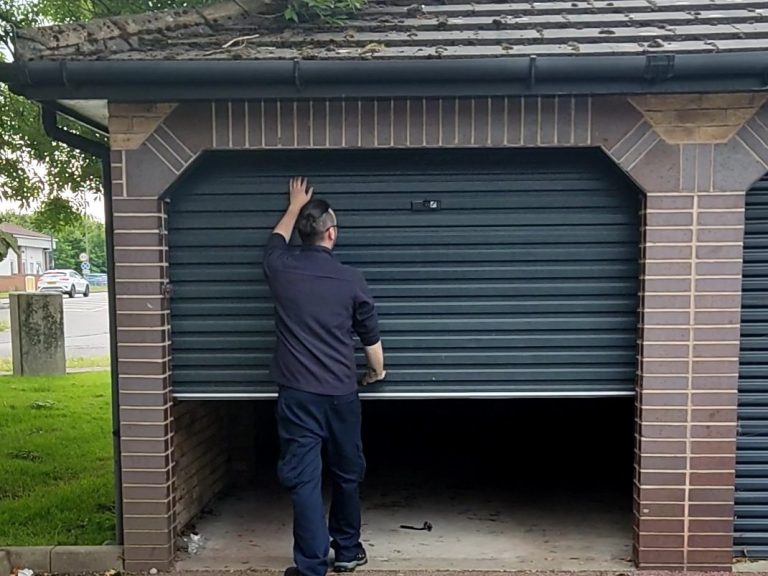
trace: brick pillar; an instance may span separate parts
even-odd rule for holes
[[[126,181],[125,154],[119,150],[112,153],[113,169],[114,242],[115,246],[118,358],[121,432],[125,565],[127,571],[144,571],[154,567],[160,570],[171,569],[174,551],[175,519],[173,503],[173,475],[171,394],[169,373],[170,347],[168,302],[163,295],[167,276],[167,264],[163,204],[155,197],[141,196],[141,187],[129,188]]]
[[[741,250],[739,221],[743,221],[743,193],[721,194],[697,192],[670,194],[649,192],[646,201],[644,262],[641,361],[639,372],[635,507],[637,536],[636,559],[641,568],[725,569],[731,566],[735,453],[735,433],[738,365]],[[733,207],[731,212],[717,211],[717,205]]]
[[[641,311],[637,401],[634,560],[643,569],[731,570],[732,548],[739,352],[742,249],[745,191],[764,173],[768,164],[768,146],[745,143],[751,130],[748,125],[712,126],[712,121],[732,118],[722,110],[702,109],[702,96],[647,98],[641,103],[652,108],[686,108],[648,114],[609,152],[646,192],[642,237]],[[652,122],[664,120],[664,126],[652,126]],[[719,100],[707,99],[714,106]]]

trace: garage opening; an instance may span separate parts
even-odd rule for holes
[[[361,495],[363,510],[363,540],[370,558],[369,569],[394,570],[620,570],[629,568],[632,538],[633,400],[626,398],[582,400],[456,400],[364,402],[364,440],[368,469]],[[216,498],[204,504],[202,514],[189,520],[184,534],[189,542],[191,531],[203,537],[201,549],[180,553],[179,569],[283,569],[292,562],[291,506],[289,498],[276,481],[277,443],[272,401],[255,401],[238,406],[228,402],[229,457],[217,467],[226,475]],[[183,500],[201,487],[200,480],[211,472],[202,470],[194,480],[187,476],[180,487]],[[432,531],[407,529],[400,526],[422,527],[429,521]],[[202,453],[221,452],[221,444],[216,443]],[[204,412],[212,403],[199,405]]]
[[[169,226],[174,393],[176,397],[177,512],[180,524],[200,532],[205,546],[184,558],[181,568],[282,568],[290,562],[290,503],[275,481],[274,391],[268,369],[273,339],[270,297],[261,275],[261,248],[284,207],[287,178],[294,174],[310,175],[317,193],[335,205],[341,228],[337,256],[365,273],[378,306],[389,371],[387,381],[365,390],[364,421],[368,476],[363,495],[366,542],[375,567],[395,569],[626,569],[632,541],[632,475],[638,293],[639,193],[605,156],[594,150],[515,150],[390,151],[212,155],[206,158],[170,193]]]

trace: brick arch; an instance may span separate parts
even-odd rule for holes
[[[731,562],[735,439],[744,193],[768,168],[768,110],[764,104],[723,142],[718,130],[663,130],[626,97],[564,97],[233,101],[147,106],[111,105],[118,323],[118,356],[120,371],[126,558],[128,569],[169,566],[172,562],[179,490],[173,460],[175,410],[171,397],[169,307],[166,296],[167,256],[165,203],[159,197],[204,150],[467,147],[601,147],[645,193],[641,253],[642,263],[637,400],[634,558],[643,568],[729,569]],[[707,129],[723,114],[693,114],[683,97],[666,97],[655,104],[669,108],[666,118]]]
[[[379,99],[284,101],[279,100],[235,101],[181,104],[172,108],[166,105],[158,112],[167,114],[162,121],[148,120],[137,123],[150,129],[143,134],[132,134],[130,140],[117,136],[118,151],[112,156],[116,169],[133,173],[141,167],[154,175],[152,182],[139,181],[142,196],[159,196],[186,168],[195,157],[205,150],[289,149],[511,147],[568,147],[599,146],[609,152],[642,116],[625,98],[533,97]],[[127,114],[122,105],[117,111]]]
[[[627,97],[560,97],[494,97],[490,98],[323,100],[294,101],[260,100],[156,105],[157,109],[140,108],[126,121],[126,105],[112,105],[113,121],[120,120],[119,127],[131,126],[132,134],[113,133],[114,164],[133,174],[140,166],[154,175],[151,183],[139,181],[143,195],[159,196],[202,150],[255,149],[478,147],[601,147],[645,192],[700,191],[728,191],[748,188],[746,180],[756,181],[768,167],[768,106],[739,109],[741,127],[713,125],[712,110],[702,110],[702,126],[691,126],[697,110],[686,109],[665,114],[687,114],[686,126],[653,125],[651,121],[659,117],[645,115]],[[660,97],[670,109],[676,106],[674,97]],[[746,158],[736,166],[727,165],[735,157]],[[686,106],[690,97],[680,96],[678,106]],[[723,129],[731,132],[723,142]],[[745,111],[751,115],[744,123]]]

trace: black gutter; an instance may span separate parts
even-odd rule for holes
[[[58,125],[57,109],[48,103],[42,103],[42,121],[45,132],[52,139],[96,157],[101,161],[105,212],[105,222],[109,309],[112,401],[113,451],[114,460],[116,536],[117,544],[122,546],[123,540],[121,446],[118,375],[117,364],[117,337],[115,277],[113,226],[111,162],[109,146],[63,129]]]
[[[763,90],[768,84],[768,51],[685,54],[656,53],[639,55],[498,57],[463,59],[422,58],[407,60],[288,60],[110,61],[34,61],[0,66],[0,82],[7,82],[14,91],[35,100],[102,99],[121,101],[179,101],[235,98],[310,97],[434,96],[556,94],[607,94],[693,92],[725,92]]]

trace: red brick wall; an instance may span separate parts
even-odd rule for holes
[[[229,415],[229,407],[219,402],[191,401],[183,401],[173,405],[174,430],[175,498],[176,522],[179,529],[184,528],[224,487],[229,480],[230,440],[228,431]]]
[[[0,292],[23,291],[25,290],[25,279],[27,275],[15,275],[13,276],[0,276]],[[36,283],[39,276],[34,276]]]
[[[602,148],[647,194],[642,237],[641,317],[639,331],[635,505],[635,559],[642,568],[730,569],[731,559],[741,264],[744,192],[768,170],[768,136],[762,139],[768,119],[765,106],[730,138],[711,124],[715,102],[711,97],[705,115],[686,107],[684,134],[652,125],[659,115],[642,113],[624,97],[502,97],[394,100],[390,99],[190,103],[152,108],[157,117],[149,123],[130,121],[132,105],[114,106],[113,143],[123,149],[113,151],[116,283],[126,530],[126,567],[130,570],[171,566],[177,522],[173,512],[188,516],[218,482],[208,478],[210,463],[174,465],[174,445],[188,455],[210,440],[201,432],[182,431],[184,414],[171,406],[170,331],[166,288],[168,277],[165,205],[158,198],[203,150],[213,149],[591,146]],[[206,475],[196,497],[193,476]],[[131,126],[129,137],[121,140],[119,126]],[[146,117],[146,105],[136,105],[135,116]],[[642,101],[648,110],[657,111],[660,102]],[[667,98],[664,105],[677,109],[683,104]]]

